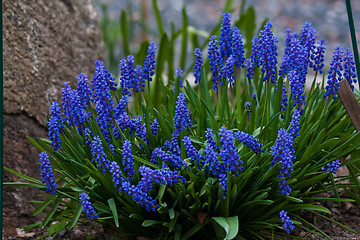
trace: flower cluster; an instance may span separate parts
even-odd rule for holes
[[[218,90],[218,86],[221,81],[221,69],[223,65],[223,60],[221,57],[218,42],[216,39],[217,37],[218,36],[214,35],[210,37],[208,47],[208,54],[210,70],[211,70],[212,74],[213,88],[216,93]]]
[[[51,108],[51,113],[48,125],[48,129],[49,133],[48,132],[49,138],[50,141],[51,139],[51,146],[54,146],[54,149],[55,151],[61,147],[60,131],[64,128],[63,122],[60,111],[60,107],[58,103],[57,102],[53,102]]]
[[[46,192],[53,193],[55,196],[56,192],[56,188],[57,186],[54,179],[54,175],[52,172],[52,167],[50,162],[49,157],[46,152],[41,152],[39,156],[40,156],[39,162],[41,163],[40,168],[42,170],[41,173],[42,179],[43,177],[42,183],[45,184],[46,184],[47,190],[46,188]]]
[[[134,160],[133,162],[134,157],[132,155],[132,151],[131,149],[132,145],[130,140],[126,139],[124,142],[122,149],[123,153],[123,162],[124,170],[131,179],[133,177],[135,173],[134,166]]]
[[[341,71],[343,70],[342,62],[343,60],[342,55],[343,51],[340,47],[336,47],[334,51],[333,58],[333,59],[330,64],[331,66],[329,72],[327,84],[326,88],[326,92],[323,97],[327,98],[331,95],[332,95],[334,100],[338,99],[337,98],[336,96],[338,89],[340,86],[339,82],[342,80],[342,75]]]
[[[180,132],[185,128],[190,127],[192,126],[189,109],[188,108],[185,99],[185,95],[182,93],[181,92],[178,96],[175,109],[175,117],[174,115],[175,128],[176,128],[178,132]]]
[[[245,67],[244,62],[245,62],[245,58],[244,53],[245,53],[243,45],[242,37],[241,32],[237,27],[233,27],[233,31],[232,36],[233,40],[232,45],[232,56],[234,59],[234,63],[236,67],[240,67],[240,65],[243,69]]]
[[[271,147],[270,153],[274,155],[273,159],[271,161],[271,167],[275,165],[276,163],[281,162],[282,164],[278,178],[290,177],[292,172],[293,160],[295,159],[292,134],[288,132],[283,128],[279,129],[275,145]],[[287,183],[282,180],[279,181],[280,190],[279,192],[283,194],[288,195],[291,190]]]
[[[344,65],[344,77],[348,82],[349,83],[352,90],[353,91],[354,91],[354,87],[353,83],[355,83],[357,82],[356,77],[356,69],[353,55],[349,48],[347,48],[344,53],[343,57]]]
[[[322,170],[328,172],[328,173],[333,172],[331,173],[336,174],[336,170],[340,167],[341,164],[339,160],[336,160],[332,162],[327,164],[327,166],[322,168]]]
[[[196,84],[200,81],[201,77],[202,60],[202,53],[200,49],[199,48],[195,48],[195,52],[194,50],[195,56],[195,61],[194,70],[195,84]]]
[[[175,71],[175,77],[178,77],[179,79],[180,84],[180,88],[181,88],[185,87],[183,85],[183,71],[179,66]]]
[[[225,12],[222,16],[223,16],[222,21],[220,32],[220,51],[222,59],[226,59],[231,56],[232,51],[231,48],[232,43],[231,26],[231,16],[229,12]]]
[[[107,156],[103,149],[102,144],[102,142],[99,136],[96,136],[93,140],[91,146],[92,157],[92,161],[94,161],[97,163],[100,170],[102,169],[104,173],[106,173],[106,169],[108,169],[110,165],[110,161],[107,158]]]
[[[142,72],[143,81],[152,81],[152,78],[155,73],[154,71],[155,69],[155,65],[156,59],[155,61],[156,49],[157,47],[155,42],[151,41],[153,42],[150,42],[150,46],[148,48],[148,53],[146,57],[146,59],[143,65],[143,74]]]
[[[282,210],[280,213],[280,217],[283,224],[282,228],[286,231],[286,233],[290,234],[290,231],[296,227],[293,225],[293,221],[291,221],[289,216],[287,216],[287,211]]]
[[[90,219],[98,218],[98,216],[95,211],[94,208],[89,200],[90,200],[90,198],[87,193],[83,192],[82,192],[79,197],[80,201],[81,200],[83,208],[83,210],[86,214],[86,217]]]
[[[251,135],[242,131],[237,131],[239,132],[234,133],[235,138],[240,142],[241,142],[247,147],[251,149],[257,154],[260,152],[264,152],[264,150],[262,148],[263,144],[258,142],[260,140]]]

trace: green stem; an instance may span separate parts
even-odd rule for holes
[[[360,67],[359,52],[358,52],[356,36],[355,31],[354,22],[352,14],[351,2],[350,0],[346,0],[347,13],[348,17],[349,24],[351,37],[352,42],[353,50],[356,66],[357,76],[359,80],[360,77]],[[358,81],[359,87],[360,89],[360,81]]]

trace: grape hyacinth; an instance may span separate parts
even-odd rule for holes
[[[158,131],[159,125],[159,123],[156,117],[150,127],[151,129],[152,134],[155,136],[156,136]]]
[[[91,130],[89,128],[85,128],[84,132],[85,138],[85,143],[89,146],[91,145],[91,141],[90,138],[91,134]]]
[[[226,127],[222,126],[219,131],[219,135],[221,136],[220,141],[221,145],[220,154],[222,160],[227,167],[229,172],[234,172],[236,176],[238,176],[240,171],[241,171],[245,168],[242,166],[240,166],[244,163],[240,160],[240,156],[237,152],[235,144],[234,145],[235,139],[232,131],[227,129]]]
[[[151,41],[153,42],[150,42],[150,46],[148,48],[148,53],[146,57],[146,59],[143,65],[143,72],[142,77],[143,75],[143,81],[148,81],[148,85],[150,80],[151,82],[152,80],[152,78],[155,73],[154,71],[155,69],[155,65],[156,59],[155,61],[156,49],[157,47],[155,42]]]
[[[59,136],[61,131],[64,127],[63,122],[60,111],[60,107],[58,103],[57,102],[53,102],[51,108],[51,110],[48,129],[49,133],[48,132],[49,138],[50,141],[51,139],[51,146],[55,146],[54,147],[55,152],[57,149],[61,148],[61,140]]]
[[[353,83],[355,83],[357,82],[356,77],[356,69],[353,55],[349,48],[347,48],[344,52],[343,56],[345,57],[343,58],[344,64],[343,63],[344,70],[344,77],[348,82],[352,90],[353,91],[354,91],[354,87]]]
[[[293,223],[290,219],[291,218],[287,216],[287,212],[283,210],[280,213],[280,217],[283,224],[282,228],[286,231],[287,234],[290,234],[290,231],[296,227],[294,226]]]
[[[180,88],[181,88],[185,87],[183,85],[183,78],[182,80],[183,76],[183,71],[179,66],[175,71],[175,77],[178,77],[179,79],[180,84]]]
[[[129,102],[129,96],[126,95],[124,96],[120,99],[118,104],[114,109],[114,118],[117,119],[123,114],[126,113],[126,112],[125,108],[126,110],[127,105]]]
[[[315,40],[317,36],[316,33],[316,29],[312,27],[312,26],[311,22],[307,21],[306,21],[303,26],[301,35],[300,36],[301,45],[304,46],[306,54],[307,59],[309,59],[311,51],[315,46]]]
[[[81,102],[78,94],[76,90],[71,88],[68,82],[64,82],[65,87],[62,90],[62,95],[63,103],[62,101],[63,108],[63,112],[65,116],[64,122],[65,121],[69,121],[69,126],[79,127],[78,128],[78,132],[81,134],[84,127],[85,117],[86,113]]]
[[[288,106],[287,101],[288,101],[287,97],[287,93],[286,86],[285,82],[283,82],[282,89],[281,104],[281,118],[284,119],[284,117],[285,117],[283,113],[287,112],[286,111],[286,107]]]
[[[132,149],[131,151],[132,146],[131,141],[127,139],[126,139],[123,144],[122,150],[123,152],[123,162],[124,170],[130,178],[134,178],[132,177],[135,175],[134,164],[134,160],[133,162],[134,157],[132,155]]]
[[[129,181],[128,183],[122,175],[122,171],[121,173],[120,167],[117,162],[113,161],[110,165],[110,173],[112,173],[112,177],[114,182],[115,182],[115,187],[119,187],[119,189],[117,190],[121,191],[125,188],[127,188],[130,186]]]
[[[328,79],[327,84],[329,84],[325,87],[326,91],[326,93],[322,96],[327,99],[332,95],[334,100],[338,99],[337,98],[336,96],[338,89],[340,86],[339,82],[342,80],[342,75],[341,71],[343,70],[342,62],[343,60],[342,55],[343,51],[340,47],[336,47],[333,53],[333,59],[330,64],[331,66],[328,75]]]
[[[213,147],[214,149],[218,149],[220,147],[218,146],[217,146],[213,138],[214,134],[212,129],[211,128],[207,128],[207,130],[205,132],[206,140],[207,138],[207,143]]]
[[[336,161],[332,161],[332,162],[327,164],[327,166],[322,168],[322,170],[328,172],[328,173],[333,172],[331,173],[336,174],[336,170],[340,167],[341,164],[339,160],[334,160]]]
[[[300,129],[299,125],[300,117],[301,115],[299,110],[297,109],[295,109],[293,113],[291,122],[290,123],[289,131],[291,134],[293,139],[292,140],[293,142],[295,138],[299,136],[299,129]]]
[[[186,135],[183,139],[183,141],[187,154],[191,159],[191,161],[196,162],[200,170],[203,164],[203,160],[206,159],[200,153],[192,144],[191,139],[187,136]]]
[[[101,103],[103,103],[103,101],[99,101],[95,103],[95,107],[97,112],[97,116],[96,119],[97,123],[100,128],[102,134],[107,142],[110,142],[110,133],[109,129],[110,125],[110,122],[112,122],[111,116],[111,112],[109,112],[107,106]]]
[[[254,67],[251,59],[246,59],[246,67],[245,65],[246,69],[247,73],[246,72],[246,77],[250,79],[253,79],[254,73]]]
[[[155,148],[152,153],[150,160],[151,163],[158,164],[158,162],[157,158],[159,158],[164,162],[170,164],[173,168],[180,169],[184,166],[186,166],[187,165],[185,161],[182,160],[180,156],[176,154],[172,154],[168,153],[163,150],[159,148]]]
[[[250,115],[251,111],[251,107],[250,109],[251,105],[251,103],[250,102],[246,102],[245,105],[245,110],[247,111],[247,115]]]
[[[272,29],[271,31],[272,26],[270,22],[267,22],[264,27],[264,30],[261,30],[259,35],[260,37],[258,40],[258,57],[260,57],[256,60],[258,61],[257,66],[261,65],[261,71],[264,75],[263,79],[261,80],[266,81],[271,80],[272,83],[275,83],[276,68],[277,60],[277,49],[276,42],[278,41],[276,37],[273,34]]]
[[[51,193],[55,195],[56,193],[56,188],[57,186],[54,179],[54,175],[52,172],[52,167],[50,162],[49,157],[46,152],[41,152],[39,156],[40,156],[39,161],[41,163],[40,168],[42,170],[41,173],[42,179],[43,177],[42,183],[45,184],[46,184],[47,190],[46,188],[46,192]]]
[[[131,96],[131,92],[129,91],[134,88],[136,92],[139,91],[139,85],[138,80],[136,74],[134,70],[134,58],[131,54],[126,58],[128,59],[123,59],[121,60],[119,65],[120,69],[120,79],[121,93],[122,95],[126,95]]]
[[[176,104],[175,109],[175,115],[174,117],[175,127],[178,132],[180,132],[185,128],[190,127],[192,126],[189,109],[188,108],[185,100],[185,96],[183,93],[179,93]]]
[[[98,163],[98,167],[101,171],[101,168],[105,174],[106,173],[106,169],[108,169],[110,164],[110,162],[107,158],[107,156],[103,149],[102,144],[102,142],[99,136],[95,136],[93,140],[91,146],[92,157],[92,161],[96,161],[94,162]]]
[[[264,152],[264,150],[262,148],[263,144],[261,143],[259,143],[259,139],[255,138],[254,137],[254,136],[249,134],[242,131],[237,131],[239,132],[234,133],[235,138],[240,142],[241,142],[247,147],[253,150],[255,154],[258,154],[260,152]]]
[[[195,52],[194,50],[195,56],[195,60],[194,71],[195,83],[196,85],[199,81],[200,83],[201,76],[202,60],[202,53],[200,49],[199,48],[195,48]]]
[[[226,61],[226,62],[221,71],[221,74],[224,80],[220,82],[221,85],[226,86],[229,84],[227,83],[233,84],[231,85],[235,86],[234,78],[235,79],[233,67],[234,63],[234,60],[232,56],[230,56]],[[227,81],[228,79],[228,83]]]
[[[84,212],[86,213],[86,217],[90,219],[98,218],[98,216],[95,211],[94,208],[89,200],[90,200],[90,198],[87,193],[83,192],[82,192],[79,197],[80,200],[82,201],[83,211]]]
[[[217,37],[218,36],[214,35],[210,37],[208,46],[208,57],[210,61],[209,62],[210,69],[212,73],[212,78],[213,84],[214,82],[213,88],[215,92],[218,92],[218,84],[220,83],[221,79],[221,68],[223,64],[223,61],[220,55],[219,46],[218,47],[218,42],[216,39]]]
[[[324,61],[324,55],[326,47],[326,44],[324,39],[321,39],[320,42],[318,42],[317,46],[311,49],[311,53],[310,58],[312,61],[309,62],[309,67],[314,69],[313,70],[316,72],[318,71],[321,75],[323,73]]]
[[[221,57],[222,59],[226,59],[230,56],[231,56],[232,51],[231,48],[232,39],[231,32],[231,16],[229,12],[225,12],[222,16],[223,16],[222,21],[220,32],[220,49]]]
[[[110,90],[116,91],[114,90],[118,89],[116,88],[117,84],[118,83],[114,82],[115,78],[111,76],[111,73],[107,71],[102,62],[98,60],[95,63],[95,71],[91,87],[93,92],[91,101],[95,103],[100,100],[106,102],[107,106],[111,112],[113,104],[111,97]]]
[[[241,32],[237,27],[233,27],[233,31],[232,36],[233,40],[232,45],[232,56],[234,59],[234,63],[236,67],[240,67],[240,65],[243,69],[245,67],[244,62],[245,62],[245,58],[244,53],[245,53],[243,45],[242,37]]]
[[[83,105],[83,107],[85,110],[90,103],[90,98],[92,94],[88,81],[87,76],[85,73],[81,73],[77,79],[77,90],[80,100],[80,101]]]

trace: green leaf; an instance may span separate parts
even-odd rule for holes
[[[238,233],[239,227],[238,217],[236,216],[232,216],[234,217],[227,217],[229,218],[221,217],[212,217],[212,219],[224,229],[226,234],[224,240],[229,240],[235,238],[235,237]]]
[[[143,227],[148,227],[158,224],[162,224],[162,223],[161,221],[153,220],[145,220],[142,224]]]
[[[119,223],[117,210],[114,198],[109,199],[107,200],[109,207],[111,211],[112,212],[116,227],[119,227]]]
[[[76,208],[73,214],[71,221],[69,223],[69,227],[67,228],[71,229],[75,226],[79,219],[81,215],[83,208],[82,203],[79,201],[77,204]]]
[[[123,44],[122,46],[124,51],[124,55],[130,55],[129,41],[128,38],[128,31],[127,26],[128,26],[126,17],[126,13],[125,10],[122,10],[121,13],[121,18],[120,22],[121,26],[121,31],[123,38]]]
[[[42,182],[41,181],[31,177],[25,175],[10,169],[4,166],[3,165],[3,169],[15,175],[24,179],[28,180],[37,184],[42,184]]]

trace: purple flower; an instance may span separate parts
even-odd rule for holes
[[[151,129],[152,134],[155,136],[156,136],[158,131],[159,125],[159,123],[156,117],[150,127]]]
[[[280,175],[278,175],[278,178],[290,177],[293,169],[293,161],[295,158],[293,142],[293,138],[292,134],[288,132],[283,128],[279,129],[275,145],[271,147],[270,153],[274,155],[273,159],[271,161],[271,167],[275,165],[276,163],[281,162],[282,164],[280,171]],[[278,192],[288,195],[292,189],[288,186],[286,182],[284,183],[285,180],[279,180],[280,191]]]
[[[90,98],[92,94],[90,87],[88,83],[87,75],[85,73],[81,73],[77,79],[77,90],[80,100],[80,101],[83,105],[83,107],[85,110],[90,103]]]
[[[233,31],[232,36],[233,40],[232,45],[232,57],[234,58],[234,62],[236,67],[240,67],[240,66],[244,68],[245,67],[244,63],[245,59],[244,53],[245,53],[243,45],[242,37],[241,32],[237,27],[233,27]]]
[[[220,32],[220,48],[221,56],[224,60],[225,59],[232,55],[231,54],[232,50],[231,49],[232,36],[231,35],[231,16],[229,12],[225,12],[222,16],[223,16],[222,21]]]
[[[194,50],[195,56],[195,60],[194,71],[195,83],[196,85],[199,81],[200,83],[201,76],[202,60],[202,53],[200,49],[199,48],[195,48],[195,52]]]
[[[175,109],[175,117],[174,115],[175,128],[176,128],[178,132],[180,132],[185,128],[190,127],[192,126],[189,109],[188,108],[186,103],[184,94],[183,93],[179,93],[176,104]]]
[[[92,157],[92,161],[94,161],[98,163],[98,166],[100,170],[102,169],[104,173],[106,173],[106,169],[108,169],[110,165],[110,161],[107,158],[107,156],[104,151],[102,146],[102,142],[99,136],[96,136],[93,140],[91,146]]]
[[[300,36],[301,45],[304,46],[306,54],[307,59],[309,59],[310,53],[313,47],[314,48],[315,46],[315,40],[317,36],[316,33],[316,29],[311,26],[312,25],[311,22],[307,21],[306,21],[303,26],[301,35]]]
[[[280,217],[283,224],[282,228],[286,231],[287,234],[290,234],[290,230],[294,229],[296,227],[292,224],[294,223],[289,219],[291,218],[287,216],[287,212],[283,210],[280,213]]]
[[[234,135],[236,139],[240,142],[241,142],[247,147],[251,149],[257,154],[260,152],[264,152],[264,150],[262,148],[263,144],[261,143],[259,143],[259,139],[255,138],[254,137],[254,136],[249,134],[242,131],[239,131],[234,134]]]
[[[227,171],[234,172],[236,176],[238,176],[240,171],[241,171],[245,168],[242,166],[240,166],[244,163],[240,160],[240,156],[237,152],[235,144],[235,139],[232,131],[231,130],[227,130],[226,127],[222,126],[219,131],[221,147],[220,152],[221,159],[227,167]]]
[[[295,70],[291,70],[293,71],[290,71],[288,77],[290,82],[290,86],[292,95],[292,100],[294,101],[293,106],[293,107],[297,106],[298,111],[299,110],[301,109],[301,112],[300,112],[302,115],[302,112],[301,106],[306,104],[305,99],[304,89],[305,87],[305,83],[301,77],[299,76]]]
[[[178,143],[179,131],[175,130],[174,130],[172,134],[172,139],[170,141],[168,140],[165,141],[165,144],[168,151],[175,155],[179,156],[181,155],[181,151]]]
[[[125,110],[127,106],[127,105],[129,102],[129,96],[126,95],[124,96],[120,99],[118,104],[114,109],[114,118],[117,119],[123,114],[127,112]]]
[[[219,163],[218,156],[219,155],[215,150],[214,146],[211,144],[207,144],[205,150],[205,159],[204,163],[205,169],[205,173],[207,173],[210,171],[214,176],[219,177],[219,175],[226,172],[225,165]]]
[[[250,79],[253,79],[254,73],[254,67],[251,59],[246,59],[246,68],[247,74],[246,72],[246,77]]]
[[[86,213],[86,217],[90,219],[98,218],[98,216],[95,211],[94,208],[89,200],[90,200],[90,198],[87,193],[83,192],[82,192],[79,197],[80,200],[82,201],[83,211],[84,212]]]
[[[224,81],[221,81],[220,84],[226,86],[227,86],[227,81],[234,86],[235,86],[234,78],[235,79],[234,73],[234,69],[233,64],[234,66],[234,60],[232,56],[230,56],[226,61],[226,62],[221,71],[221,75],[223,76]]]
[[[48,128],[49,134],[48,132],[49,138],[50,141],[51,139],[51,146],[55,146],[54,147],[55,152],[57,149],[61,148],[61,140],[59,136],[61,131],[64,127],[63,122],[60,111],[60,107],[58,103],[57,102],[53,102],[51,108],[51,113],[49,121]]]
[[[134,160],[133,162],[134,157],[132,155],[132,149],[131,151],[132,146],[131,141],[127,139],[124,142],[122,149],[123,153],[123,162],[124,170],[130,178],[134,178],[132,177],[135,175],[134,164]]]
[[[331,95],[333,95],[333,99],[336,100],[337,98],[336,96],[338,89],[340,86],[339,82],[342,80],[342,75],[341,71],[343,70],[342,62],[343,60],[342,55],[343,51],[342,51],[341,47],[336,47],[334,51],[333,58],[333,59],[330,64],[331,66],[328,75],[328,79],[326,88],[326,92],[323,97],[327,98]]]
[[[261,64],[261,71],[264,75],[265,74],[263,79],[261,80],[266,81],[271,80],[272,83],[275,83],[276,68],[277,60],[277,49],[276,42],[278,41],[276,37],[273,34],[272,29],[271,31],[272,26],[270,22],[267,22],[265,26],[264,25],[264,30],[261,30],[259,35],[260,37],[258,40],[258,57],[257,61],[258,61],[257,65]]]
[[[300,117],[301,115],[299,110],[297,109],[295,109],[293,113],[291,122],[290,123],[289,131],[291,134],[293,138],[293,142],[295,138],[299,136],[299,125]]]
[[[245,110],[246,110],[248,115],[250,115],[251,111],[251,107],[250,109],[251,105],[251,103],[250,102],[246,102],[245,105]]]
[[[344,71],[344,78],[347,79],[348,82],[352,90],[353,91],[354,91],[354,87],[353,83],[355,83],[357,82],[356,77],[356,69],[353,55],[349,48],[347,48],[344,52],[344,59],[343,57],[344,65],[343,63]]]
[[[318,71],[319,71],[321,75],[323,72],[322,70],[324,66],[324,55],[326,47],[325,46],[326,44],[324,39],[321,39],[317,46],[316,46],[311,49],[311,53],[310,57],[311,61],[309,62],[309,66],[311,69],[312,67],[315,72]]]
[[[200,153],[192,144],[191,139],[187,136],[186,135],[183,139],[183,141],[187,154],[191,159],[191,161],[196,162],[200,170],[201,166],[202,168],[204,158]]]
[[[131,94],[130,89],[134,88],[136,92],[139,91],[139,84],[136,73],[135,74],[134,67],[134,58],[132,55],[128,55],[127,59],[122,59],[119,64],[120,68],[120,79],[121,93],[122,95],[126,95],[131,96]]]
[[[282,87],[281,105],[281,118],[284,119],[284,114],[282,114],[286,112],[286,108],[288,104],[287,103],[288,100],[287,95],[286,85],[284,81]]]
[[[109,110],[106,105],[105,105],[101,103],[105,103],[103,101],[99,101],[95,103],[95,107],[97,112],[97,115],[96,120],[104,137],[107,142],[110,142],[110,133],[109,129],[110,125],[110,122],[112,122],[111,116],[111,112],[107,111]]]
[[[322,170],[328,172],[328,173],[333,172],[331,173],[336,174],[336,170],[340,167],[341,163],[340,164],[339,160],[334,160],[336,161],[332,161],[332,162],[327,164],[327,166],[322,168]]]
[[[214,134],[212,129],[211,128],[207,128],[206,132],[205,130],[205,134],[207,141],[207,143],[213,147],[211,148],[218,149],[219,149],[219,146],[217,146],[213,138]]]
[[[125,188],[128,188],[129,186],[129,181],[128,183],[122,175],[122,171],[121,173],[120,166],[116,163],[118,162],[112,161],[110,165],[110,173],[112,173],[112,177],[114,182],[115,182],[115,187],[119,187],[119,189],[117,190],[121,191]]]
[[[183,76],[183,71],[179,66],[175,71],[175,77],[178,77],[180,82],[180,88],[181,88],[185,87],[183,85],[183,78],[182,80]]]
[[[89,147],[91,144],[91,139],[90,141],[91,133],[91,132],[89,128],[85,128],[84,132],[85,138],[85,142]]]
[[[179,155],[175,154],[166,153],[165,151],[159,148],[155,148],[152,153],[150,160],[151,163],[158,164],[158,160],[156,159],[160,158],[164,163],[170,164],[173,168],[180,169],[184,166],[187,165],[185,161],[183,161]]]
[[[148,53],[146,57],[146,59],[143,65],[143,72],[142,77],[143,75],[143,81],[152,81],[152,76],[154,75],[155,65],[156,59],[155,61],[156,49],[157,47],[155,42],[151,41],[153,42],[150,42],[150,46],[148,48]]]
[[[42,171],[41,170],[42,182],[44,184],[46,184],[47,190],[46,188],[46,192],[53,193],[55,196],[56,192],[56,188],[57,186],[54,179],[54,175],[52,172],[52,167],[50,162],[49,157],[46,152],[41,152],[39,156],[40,156],[39,162],[41,163],[40,168]]]
[[[221,70],[220,70],[223,64],[223,60],[221,57],[218,42],[215,35],[214,35],[210,37],[208,47],[209,45],[208,52],[209,64],[211,72],[212,72],[212,80],[214,84],[213,88],[216,93],[218,90],[218,86],[221,80]]]
[[[78,127],[78,131],[81,135],[84,125],[86,113],[81,102],[78,94],[76,90],[71,88],[68,82],[64,82],[65,86],[62,90],[62,95],[63,103],[62,101],[63,108],[63,112],[65,116],[64,122],[65,121],[69,121],[69,126],[71,126]]]
[[[118,88],[116,88],[117,83],[115,82],[115,78],[111,76],[111,73],[107,71],[102,62],[98,60],[98,61],[95,62],[95,71],[94,76],[92,82],[92,92],[93,90],[92,101],[95,103],[100,100],[105,101],[108,106],[109,110],[112,110],[113,103],[111,99],[112,97],[110,93],[110,89],[114,91]]]

